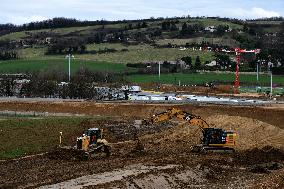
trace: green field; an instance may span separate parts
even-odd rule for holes
[[[188,74],[177,73],[173,74],[161,74],[161,78],[159,79],[158,75],[132,75],[128,77],[128,80],[134,83],[143,83],[158,82],[170,84],[178,84],[180,80],[182,85],[191,84],[202,84],[208,82],[216,81],[225,82],[233,82],[235,79],[235,74],[231,73],[231,74],[224,73],[220,74],[212,73],[192,73]],[[240,82],[247,83],[256,83],[256,76],[254,75],[246,75],[242,74],[241,76],[240,74]],[[263,85],[269,85],[270,83],[270,76],[268,75],[260,75],[259,82]],[[273,80],[275,84],[284,84],[284,77],[282,76],[274,76]]]
[[[63,142],[69,144],[75,144],[76,136],[80,136],[83,130],[88,128],[90,126],[82,123],[86,121],[95,120],[98,118],[83,118],[85,117],[77,118],[68,117],[62,118],[57,118],[53,117],[47,118],[35,117],[25,118],[13,117],[15,118],[7,117],[0,117],[0,159],[13,158],[30,154],[45,152],[59,144],[59,132],[63,132]]]
[[[1,131],[0,144],[1,142],[0,151],[0,159],[12,158],[28,154],[42,152],[58,144],[58,140],[59,132],[64,132],[68,137],[68,134],[76,131],[78,126],[82,120],[78,118],[75,119],[71,118],[51,118],[43,119],[21,118],[7,118],[3,117],[0,121],[0,127]]]
[[[146,75],[136,74],[137,69],[128,67],[124,64],[92,61],[88,60],[76,59],[71,61],[71,72],[74,73],[81,68],[87,68],[93,71],[97,71],[119,73],[133,73],[125,78],[126,80],[132,83],[142,83],[157,82],[173,84],[178,84],[180,80],[182,84],[200,84],[208,82],[216,81],[227,82],[233,82],[235,78],[235,74],[233,73],[191,73],[186,73],[162,74],[160,80],[157,75],[150,74]],[[50,59],[19,60],[8,61],[4,61],[0,62],[0,73],[15,73],[38,72],[56,72],[60,73],[64,72],[68,73],[68,61],[64,58],[58,59],[54,59],[53,60],[51,56]],[[256,83],[256,76],[254,75],[240,74],[240,81],[244,83]],[[270,75],[260,75],[260,85],[270,85]],[[284,76],[274,76],[272,81],[276,84],[284,85]]]
[[[68,71],[68,60],[64,58],[60,58],[62,59],[49,59],[27,60],[29,59],[23,60],[0,61],[0,73],[15,73],[36,72],[41,72],[45,71],[47,72],[56,71],[61,72]],[[93,71],[98,71],[115,72],[117,72],[115,73],[128,71],[129,72],[133,71],[133,69],[129,68],[128,68],[123,64],[110,63],[104,62],[93,61],[87,60],[75,59],[71,61],[71,69],[72,73],[77,72],[80,68],[84,67],[89,69]]]

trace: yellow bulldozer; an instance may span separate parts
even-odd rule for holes
[[[141,123],[146,124],[153,124],[159,122],[167,121],[176,118],[179,120],[186,121],[186,123],[190,126],[197,126],[201,129],[203,136],[201,144],[193,146],[192,147],[192,151],[195,152],[206,152],[210,151],[219,152],[235,152],[234,148],[236,144],[236,141],[237,135],[235,132],[231,131],[226,131],[219,128],[211,128],[207,122],[200,117],[181,110],[177,108],[171,108],[166,111],[159,114],[153,115],[150,119],[146,119]]]
[[[103,130],[98,128],[91,128],[85,131],[84,131],[82,136],[81,137],[77,137],[76,145],[74,146],[63,146],[61,145],[62,141],[62,133],[60,133],[60,143],[59,148],[56,149],[55,152],[52,152],[52,156],[57,158],[74,159],[85,160],[98,157],[106,157],[110,155],[111,151],[111,147],[107,141],[107,140],[103,139]]]

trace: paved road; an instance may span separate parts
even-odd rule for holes
[[[98,101],[101,103],[105,102],[107,103],[111,102],[112,103],[162,103],[162,104],[166,103],[173,104],[184,104],[188,103],[193,104],[209,104],[224,105],[245,106],[260,106],[274,104],[284,104],[284,101],[268,100],[262,100],[246,98],[239,98],[233,97],[235,98],[225,97],[206,96],[188,95],[184,95],[186,98],[182,100],[162,101]],[[83,102],[88,100],[80,99],[69,99],[47,98],[27,98],[7,97],[0,97],[0,102]]]

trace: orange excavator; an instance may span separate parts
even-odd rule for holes
[[[176,118],[179,120],[186,121],[186,123],[190,126],[198,126],[201,130],[203,135],[202,142],[202,143],[198,145],[192,146],[192,151],[195,152],[206,152],[210,151],[217,152],[235,152],[234,148],[236,144],[236,141],[237,135],[235,132],[231,131],[225,131],[219,128],[211,128],[207,122],[200,117],[181,110],[176,108],[171,108],[166,111],[159,114],[154,115],[149,119],[143,120],[142,124],[152,124],[156,123],[170,120],[174,118]]]

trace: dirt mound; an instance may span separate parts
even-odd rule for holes
[[[284,169],[279,170],[272,173],[274,174],[270,174],[266,177],[265,177],[261,180],[255,183],[251,188],[252,189],[280,189],[284,188]]]
[[[218,115],[214,115],[206,119],[209,124],[213,127],[221,128],[225,130],[232,130],[238,133],[237,145],[237,149],[242,150],[250,149],[255,148],[262,148],[266,146],[271,146],[276,148],[283,149],[284,147],[284,130],[264,122],[254,119],[244,117],[236,116]]]
[[[162,153],[169,153],[186,151],[190,151],[190,147],[193,145],[199,144],[202,136],[201,134],[201,130],[197,127],[190,127],[189,128],[187,124],[181,124],[177,125],[177,123],[167,123],[173,127],[169,129],[162,132],[144,136],[140,138],[143,144],[144,144],[146,149],[151,149],[151,151],[158,151]]]
[[[261,121],[249,118],[241,117],[237,116],[220,115],[212,116],[206,119],[210,126],[217,128],[221,128],[227,131],[235,131],[238,135],[236,149],[240,151],[252,149],[256,148],[260,149],[266,146],[270,146],[276,149],[284,149],[284,130],[274,126]],[[158,148],[158,150],[175,148],[175,146],[179,146],[179,150],[183,149],[188,149],[190,146],[195,145],[200,143],[202,137],[202,133],[199,128],[194,126],[190,127],[185,123],[175,123],[171,122],[167,124],[175,125],[170,129],[151,135],[142,136],[141,140],[148,145],[148,148]]]

